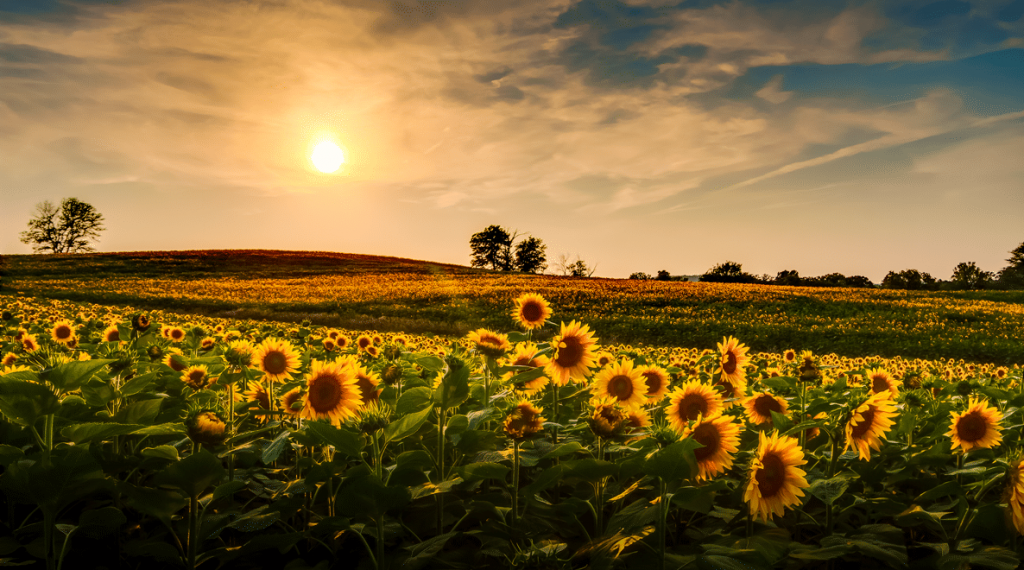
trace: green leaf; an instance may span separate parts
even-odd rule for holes
[[[288,430],[284,430],[276,437],[263,449],[261,459],[266,466],[277,460],[288,445],[290,433]]]
[[[328,423],[317,421],[304,422],[305,431],[325,445],[330,445],[334,447],[336,451],[350,457],[360,457],[361,451],[363,447],[363,441],[362,437],[352,431],[340,429],[334,427]]]
[[[970,568],[979,567],[992,568],[996,570],[1016,570],[1019,566],[1020,560],[1016,553],[1008,549],[997,546],[985,546],[977,549],[966,555],[968,564]],[[946,567],[940,561],[940,568]]]
[[[149,457],[173,461],[177,461],[179,458],[177,449],[170,445],[160,445],[160,446],[144,448],[141,452],[142,457]]]
[[[125,515],[118,509],[110,506],[100,508],[84,510],[79,518],[78,531],[92,538],[100,538],[112,534],[117,531],[119,527],[127,522]]]
[[[404,487],[388,487],[373,474],[367,466],[363,464],[349,470],[338,492],[338,507],[342,515],[349,516],[369,516],[377,520],[386,512],[405,506],[411,499],[410,491]]]
[[[34,425],[39,418],[59,411],[60,405],[57,397],[50,388],[44,385],[18,380],[10,379],[11,374],[0,379],[0,412],[10,419],[24,425]]]
[[[213,494],[212,500],[216,501],[216,500],[230,496],[247,487],[246,482],[236,480],[232,481],[226,482],[216,487]]]
[[[789,417],[774,411],[771,411],[772,423],[773,428],[777,429],[782,433],[788,432],[793,426],[793,424]]]
[[[43,371],[40,376],[46,381],[62,392],[77,389],[97,372],[109,364],[116,361],[112,359],[94,359],[85,361],[75,361],[59,365],[51,369]]]
[[[433,409],[431,406],[415,413],[409,414],[390,424],[385,429],[385,442],[389,443],[393,441],[398,441],[417,432],[426,421]]]
[[[129,424],[105,423],[85,423],[68,426],[61,431],[62,436],[78,444],[89,442],[95,440],[105,440],[122,435],[128,435],[145,426]]]
[[[135,431],[133,435],[155,436],[164,435],[184,435],[186,432],[184,425],[179,422],[172,422],[170,423],[166,423],[142,427]]]
[[[15,462],[24,458],[24,452],[20,449],[7,444],[0,444],[0,466],[6,467]]]
[[[849,480],[843,476],[839,476],[829,479],[819,479],[814,481],[806,491],[816,497],[826,504],[831,505],[840,497],[843,495],[849,486]]]
[[[682,479],[692,479],[698,472],[697,462],[693,451],[704,446],[692,438],[687,438],[669,445],[648,455],[643,467],[643,473],[653,477],[658,477],[665,481],[674,481]]]
[[[405,391],[397,402],[395,410],[398,416],[402,416],[419,411],[426,407],[430,406],[432,402],[431,398],[433,393],[431,389],[426,387],[417,387]]]
[[[411,356],[410,360],[416,364],[429,371],[434,372],[440,371],[444,366],[444,361],[437,356],[425,354],[415,354]]]
[[[762,380],[763,384],[773,389],[782,391],[790,389],[795,389],[797,384],[797,379],[792,377],[773,377],[771,378],[766,378]]]
[[[529,370],[523,371],[516,374],[509,379],[506,384],[517,386],[521,386],[526,383],[541,377],[545,375],[545,370],[541,367],[536,367]]]
[[[912,501],[914,503],[920,503],[936,499],[945,496],[963,496],[964,492],[960,484],[955,481],[947,481],[919,495],[919,496]]]
[[[434,393],[434,401],[444,410],[458,407],[469,398],[469,375],[470,371],[469,367],[464,366],[455,371],[450,370],[446,373],[441,382]]]
[[[162,399],[148,399],[131,403],[127,406],[119,411],[114,418],[117,422],[125,424],[135,424],[148,425],[153,423],[160,411]]]
[[[204,449],[168,466],[154,476],[154,483],[160,486],[171,487],[179,489],[191,497],[199,496],[205,489],[219,481],[225,474],[224,468],[217,457]]]
[[[578,478],[590,482],[597,482],[606,477],[616,474],[618,471],[618,466],[608,461],[599,461],[593,458],[585,458],[585,459],[566,461],[561,464],[564,466],[563,476],[566,478]]]
[[[511,469],[504,465],[498,463],[484,462],[482,463],[473,463],[465,465],[458,469],[460,475],[465,481],[492,479],[504,480]]]
[[[158,376],[156,372],[139,375],[129,380],[122,385],[119,391],[122,398],[140,393],[150,388]]]

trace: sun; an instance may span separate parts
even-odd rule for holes
[[[338,170],[345,161],[345,157],[343,151],[338,145],[331,141],[325,140],[316,145],[310,157],[315,167],[322,173],[332,173]]]

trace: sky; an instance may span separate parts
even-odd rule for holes
[[[106,217],[98,251],[236,248],[327,250],[469,264],[469,236],[494,223],[544,240],[549,259],[576,254],[604,277],[626,277],[632,272],[698,274],[727,259],[758,275],[793,269],[806,276],[837,272],[880,280],[888,271],[915,268],[948,280],[958,262],[975,261],[983,270],[998,271],[1024,236],[1024,0],[853,1],[803,0],[393,0],[0,0],[0,253],[30,253],[18,238],[38,202],[73,197],[91,203]],[[340,146],[347,162],[334,174],[319,173],[309,158],[315,145],[326,139]]]

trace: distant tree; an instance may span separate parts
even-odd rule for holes
[[[846,278],[846,287],[863,288],[874,288],[874,283],[870,279],[865,276],[856,275],[854,276],[850,276]]]
[[[74,198],[65,198],[58,207],[48,200],[37,204],[35,216],[28,222],[29,229],[20,233],[22,243],[31,245],[35,253],[78,253],[95,251],[90,242],[97,239],[103,229],[103,216],[91,205]]]
[[[555,269],[562,275],[577,277],[591,277],[596,270],[596,263],[592,268],[577,254],[571,256],[565,253],[560,253],[555,263]]]
[[[652,279],[651,275],[644,272],[633,272],[629,277],[629,279],[634,280],[648,280]]]
[[[1007,259],[1008,265],[999,272],[998,279],[1001,285],[1008,288],[1019,288],[1024,287],[1024,243],[1021,243],[1018,247],[1011,251],[1011,257]]]
[[[666,281],[671,280],[671,274],[666,270],[659,270],[657,273],[656,280],[662,281]]]
[[[515,246],[514,266],[517,271],[528,273],[538,273],[542,272],[547,268],[546,249],[547,246],[538,238],[530,236],[518,242]]]
[[[898,272],[890,271],[883,280],[881,284],[883,288],[896,289],[916,290],[927,289],[935,289],[938,284],[936,279],[927,272],[921,272],[915,269],[909,269]]]
[[[795,286],[801,285],[801,278],[798,271],[794,270],[784,270],[777,273],[774,282],[776,285]]]
[[[983,289],[993,278],[993,274],[982,270],[973,262],[963,262],[957,265],[954,271],[951,279],[957,287],[970,290]]]
[[[700,281],[705,282],[747,283],[754,283],[758,281],[757,277],[742,271],[742,264],[731,261],[726,261],[713,267],[704,274],[700,276]]]
[[[499,225],[491,225],[482,231],[471,236],[470,245],[472,251],[471,266],[476,267],[488,268],[494,270],[511,271],[513,267],[512,245],[515,236]]]

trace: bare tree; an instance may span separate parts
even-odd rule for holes
[[[597,264],[590,266],[582,259],[578,253],[571,256],[565,253],[560,253],[556,259],[554,265],[554,269],[560,274],[565,276],[582,277],[592,277],[597,268]]]
[[[36,214],[28,223],[29,229],[20,234],[22,243],[31,244],[35,253],[74,253],[95,251],[90,242],[99,238],[99,233],[105,229],[102,224],[103,216],[91,205],[74,198],[65,198],[58,207],[48,200],[36,205]]]

